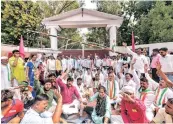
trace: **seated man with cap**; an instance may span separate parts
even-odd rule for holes
[[[124,123],[147,123],[149,122],[146,116],[146,108],[143,102],[139,99],[138,99],[134,96],[135,90],[133,87],[129,86],[126,86],[122,89],[122,93],[121,93],[123,97],[122,96],[121,107],[121,115],[123,119]]]

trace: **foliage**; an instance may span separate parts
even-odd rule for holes
[[[66,49],[66,45],[68,42],[69,46],[68,44],[67,49],[74,49],[81,48],[81,44],[78,42],[82,41],[82,37],[80,35],[78,30],[74,29],[63,29],[60,33],[59,31],[60,34],[58,35],[63,36],[67,38],[68,38],[72,39],[68,41],[67,39],[59,39],[60,43],[59,41],[59,48]],[[74,43],[74,44],[70,45],[70,43]],[[73,42],[77,42],[75,43]]]
[[[48,32],[44,25],[41,25],[41,22],[44,18],[52,16],[57,15],[64,12],[75,9],[79,7],[78,3],[75,1],[47,1],[49,2],[43,1],[38,1],[34,3],[35,2],[29,1],[2,1],[1,9],[2,23],[2,43],[18,45],[20,41],[20,35],[23,35],[25,44],[25,46],[32,47],[40,47],[38,46],[45,47],[50,47],[50,40],[48,36],[43,36],[40,34],[34,33],[27,30],[49,33]],[[65,30],[60,33],[60,35],[65,36],[70,38],[71,37],[74,39],[79,37],[79,33],[77,29],[71,30],[72,29],[68,30]],[[61,39],[60,38],[59,43],[64,42],[66,41]],[[70,34],[70,30],[73,35],[74,36],[68,35],[67,31]]]
[[[102,45],[104,45],[108,47],[109,45],[109,39],[108,30],[107,32],[105,28],[91,28],[90,30],[89,28],[89,33],[85,36],[87,37],[87,41],[88,41],[101,44]],[[97,10],[103,12],[105,12],[111,14],[120,15],[122,14],[120,5],[119,4],[117,1],[97,1],[97,8],[98,6]]]
[[[141,19],[138,25],[140,30],[139,35],[141,39],[142,43],[149,43],[166,42],[173,42],[173,7],[173,3],[169,4],[165,4],[165,2],[156,2],[156,4],[154,8],[149,12],[147,16],[145,16],[141,17]]]
[[[2,38],[2,43],[4,43],[18,45],[20,41],[20,36],[23,35],[25,40],[26,38],[27,40],[26,35],[27,37],[27,30],[36,30],[38,26],[39,27],[41,20],[42,19],[37,16],[39,15],[38,6],[37,4],[30,1],[2,1],[1,4],[1,24],[2,28],[1,32],[3,33]],[[29,39],[34,41],[36,39],[36,35],[31,35],[33,34],[29,33],[28,34],[31,38],[32,39]],[[28,45],[32,45],[32,41],[31,43],[26,44]]]
[[[150,10],[151,9],[154,7],[155,3],[155,1],[130,1],[128,2],[121,2],[121,6],[123,10],[124,14],[123,13],[124,19],[124,20],[121,26],[118,30],[118,45],[121,45],[123,41],[124,42],[125,42],[129,45],[131,45],[131,35],[133,30],[135,37],[135,39],[136,43],[140,43],[140,39],[138,35],[137,34],[139,31],[138,25],[137,27],[136,24],[137,23],[139,22],[141,17],[144,16],[146,16]]]

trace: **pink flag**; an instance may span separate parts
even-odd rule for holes
[[[20,55],[23,59],[25,55],[24,52],[24,47],[23,38],[21,34],[20,43],[19,49]]]
[[[132,31],[132,51],[135,52],[135,44],[134,33]]]

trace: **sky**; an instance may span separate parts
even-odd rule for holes
[[[97,9],[97,6],[95,2],[91,2],[94,0],[77,0],[78,2],[81,1],[85,3],[83,6],[83,8],[90,9]],[[79,28],[81,29],[77,29],[79,30],[81,35],[85,34],[89,31],[88,30],[87,28]],[[35,2],[38,0],[32,0],[31,1]],[[44,0],[47,1],[49,0]],[[59,0],[57,0],[57,1],[58,1]]]
[[[92,0],[77,0],[79,1],[83,1],[85,3],[83,7],[83,8],[90,9],[96,9],[97,8],[96,3],[93,3]],[[79,30],[81,35],[85,34],[89,31],[88,30],[87,28],[79,28],[81,29],[77,29]]]

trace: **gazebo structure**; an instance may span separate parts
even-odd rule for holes
[[[58,15],[43,19],[42,22],[46,27],[46,28],[50,30],[50,35],[58,36],[57,35],[58,31],[61,31],[62,28],[83,28],[100,27],[104,27],[109,31],[110,41],[110,48],[111,48],[116,45],[116,41],[117,29],[122,24],[123,20],[123,18],[118,16],[101,12],[95,10],[91,10],[82,8],[78,8],[80,9],[77,9],[63,13]],[[56,50],[57,50],[58,43],[58,39],[56,37],[50,36],[51,44],[51,49]]]

